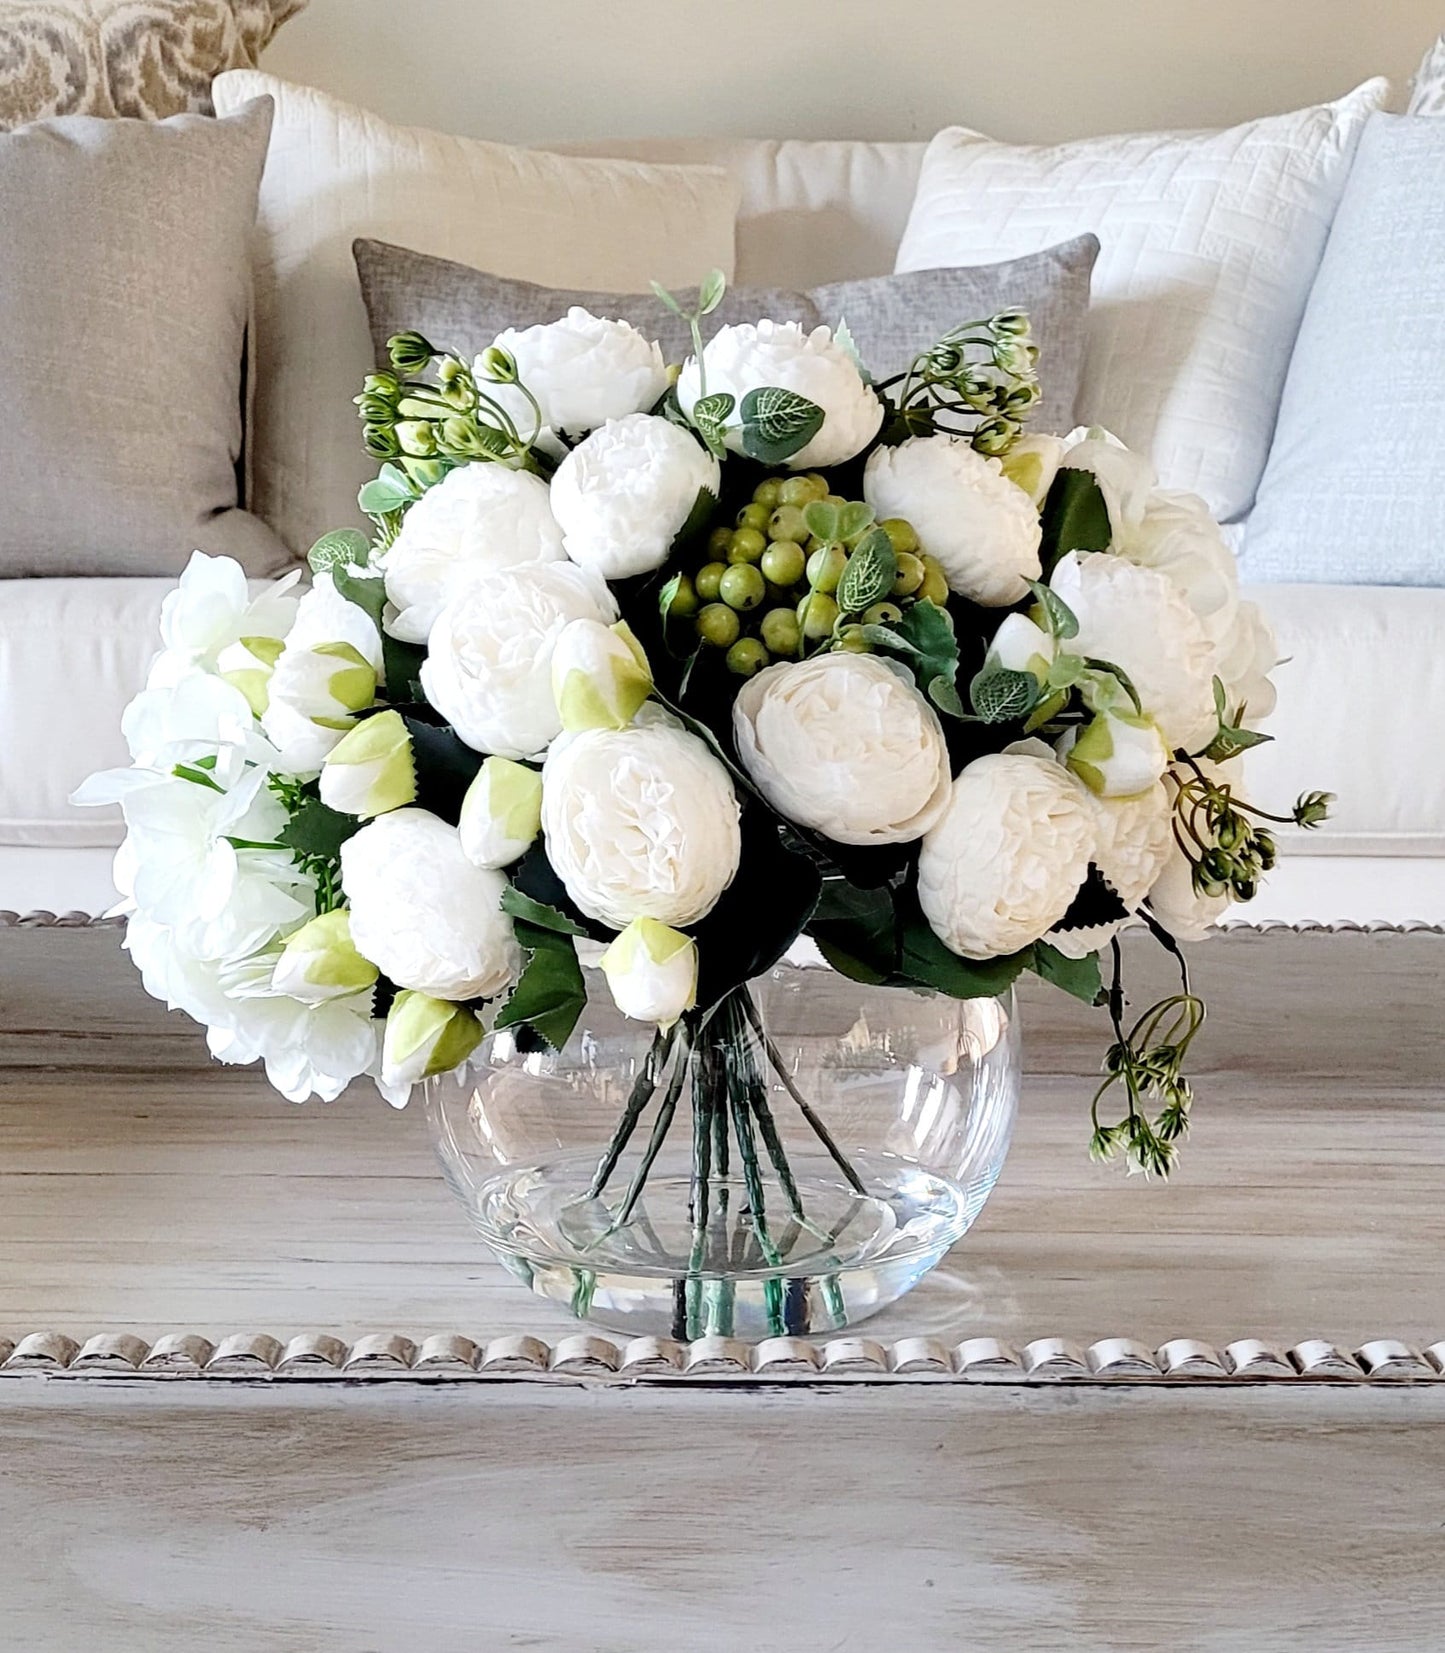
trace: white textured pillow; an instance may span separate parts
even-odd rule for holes
[[[1100,239],[1079,412],[1153,457],[1165,485],[1200,492],[1218,517],[1231,521],[1248,512],[1262,471],[1294,339],[1363,124],[1389,93],[1386,81],[1372,80],[1338,102],[1260,120],[1222,132],[1131,134],[1036,148],[996,143],[959,127],[943,131],[931,143],[896,266],[899,271],[1015,258],[1091,230]]]
[[[212,88],[218,113],[227,114],[258,95],[275,99],[275,122],[260,196],[256,284],[256,390],[253,493],[255,509],[298,554],[328,528],[357,522],[356,491],[376,469],[364,454],[352,399],[373,362],[367,319],[351,255],[355,237],[375,237],[542,285],[634,292],[653,279],[684,287],[714,266],[732,276],[737,187],[721,169],[573,158],[393,125],[323,93],[241,69],[221,75]]]

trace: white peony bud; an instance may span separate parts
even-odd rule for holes
[[[397,612],[387,620],[387,630],[401,640],[425,644],[439,612],[452,596],[490,575],[563,559],[562,532],[552,513],[548,486],[539,476],[494,462],[479,462],[456,467],[408,510],[396,539],[380,559],[389,600]]]
[[[387,1017],[383,1035],[380,1078],[383,1086],[396,1091],[430,1077],[450,1072],[466,1061],[480,1042],[484,1031],[477,1017],[464,1006],[405,989],[396,995]]]
[[[292,934],[287,940],[271,974],[272,990],[307,1004],[315,1005],[357,994],[375,984],[378,974],[375,965],[361,955],[352,942],[349,913],[342,908],[317,916]]]
[[[698,975],[698,953],[696,943],[689,937],[648,917],[634,919],[604,951],[598,962],[605,975],[616,1006],[627,1017],[668,1027],[695,1004]]]
[[[924,837],[918,868],[918,897],[926,920],[948,949],[966,958],[984,959],[1011,954],[1041,938],[1064,916],[1086,878],[1098,834],[1088,794],[1052,759],[1020,753],[997,753],[974,760],[954,781],[946,814]]]
[[[319,782],[321,801],[338,812],[368,819],[414,802],[416,795],[416,770],[411,738],[400,713],[388,709],[362,721],[343,736],[324,761]]]
[[[851,354],[835,342],[830,329],[822,326],[806,333],[798,323],[761,322],[722,327],[704,347],[703,358],[707,394],[730,393],[737,403],[723,436],[729,450],[742,453],[741,404],[750,391],[775,386],[806,398],[824,411],[823,425],[807,444],[785,461],[787,468],[797,470],[837,466],[860,454],[877,436],[885,413],[883,402],[865,382]],[[677,386],[678,403],[689,416],[703,391],[703,375],[694,356],[683,365]]]
[[[1067,448],[1065,440],[1055,435],[1032,435],[1018,438],[1000,460],[1003,474],[1024,491],[1037,508],[1041,508],[1052,486]]]
[[[352,937],[357,949],[396,985],[453,1001],[493,997],[507,987],[521,970],[521,954],[510,919],[499,905],[507,882],[498,872],[476,868],[465,856],[456,830],[425,810],[409,807],[380,816],[341,845],[342,885],[350,905]]]
[[[551,686],[551,660],[558,641],[569,622],[583,617],[609,625],[619,617],[616,602],[602,579],[568,561],[498,575],[452,599],[439,615],[420,674],[427,700],[451,723],[459,737],[477,751],[518,759],[542,755],[562,727]]]
[[[766,800],[788,819],[841,843],[856,845],[908,842],[921,836],[941,815],[949,799],[950,763],[939,718],[905,673],[874,655],[836,652],[770,667],[744,682],[734,703],[733,726],[739,761]]]
[[[659,346],[625,321],[597,317],[575,305],[559,320],[522,329],[508,329],[497,336],[493,346],[510,356],[518,377],[540,406],[543,431],[579,433],[595,430],[610,420],[651,409],[668,390],[667,365]],[[531,436],[537,415],[525,396],[514,385],[485,384],[486,392],[508,412],[524,439]],[[478,357],[478,378],[488,378]]]
[[[621,729],[629,726],[652,692],[653,678],[644,650],[624,621],[609,627],[588,618],[571,622],[561,633],[552,657],[552,689],[563,730],[574,733],[597,728]]]
[[[639,413],[606,422],[565,457],[552,480],[551,507],[562,529],[565,549],[571,560],[609,580],[627,579],[661,567],[704,491],[716,498],[722,481],[719,463],[690,433],[664,418]]]
[[[674,927],[694,924],[710,911],[736,874],[741,854],[740,809],[728,772],[705,744],[661,714],[647,709],[630,729],[591,731],[559,740],[548,754],[543,773],[543,825],[549,859],[573,902],[587,915],[621,931],[635,918],[648,917]]]
[[[1014,613],[1006,616],[996,632],[987,652],[985,669],[1000,669],[1031,673],[1042,683],[1047,679],[1057,651],[1055,642],[1050,634],[1025,615]]]
[[[365,611],[336,591],[330,573],[319,573],[299,604],[295,620],[269,679],[267,708],[261,720],[264,732],[281,754],[275,766],[282,774],[317,775],[325,758],[352,725],[355,713],[371,706],[383,672],[381,634]]]
[[[493,756],[486,759],[469,787],[462,804],[458,828],[462,848],[469,861],[477,867],[499,870],[518,861],[534,843],[541,825],[542,776],[535,770],[510,759]]]
[[[1098,712],[1081,731],[1069,737],[1059,750],[1067,766],[1094,793],[1105,798],[1126,798],[1145,792],[1159,783],[1171,759],[1157,724],[1151,718],[1128,711],[1110,709]]]
[[[1040,578],[1041,520],[1030,498],[1004,475],[999,460],[978,454],[966,439],[949,436],[913,437],[897,446],[876,448],[865,466],[863,493],[880,519],[903,517],[915,528],[922,550],[938,560],[953,591],[983,606],[1008,607],[1028,595],[1027,581]]]

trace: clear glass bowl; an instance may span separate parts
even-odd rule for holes
[[[660,1102],[650,1103],[601,1193],[592,1193],[598,1169],[648,1058],[653,1031],[618,1014],[599,972],[589,970],[589,1005],[563,1052],[523,1052],[511,1031],[494,1032],[479,1048],[465,1078],[445,1077],[426,1084],[428,1117],[446,1180],[482,1239],[518,1279],[579,1315],[628,1334],[765,1336],[834,1330],[879,1312],[912,1288],[971,1227],[994,1186],[1010,1141],[1019,1094],[1019,1031],[1012,996],[961,1001],[935,994],[858,985],[825,967],[786,963],[749,986],[775,1065],[756,1038],[755,1131],[751,1179],[736,1133],[722,1143],[711,1133],[700,1182],[695,1127],[718,1119],[719,1063],[690,1063],[679,1082],[676,1113],[630,1206],[633,1180],[651,1145]],[[808,1106],[839,1152],[830,1153],[802,1105]],[[773,1146],[787,1162],[780,1176]]]

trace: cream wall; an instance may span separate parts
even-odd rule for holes
[[[1425,47],[1445,25],[1445,0],[1017,0],[1001,6],[969,0],[509,0],[311,0],[310,8],[284,30],[265,62],[273,72],[326,87],[396,119],[472,134],[527,142],[645,136],[923,137],[948,123],[970,124],[1009,140],[1049,141],[1088,133],[1167,126],[1215,126],[1332,97],[1372,74],[1387,73],[1402,91]]]

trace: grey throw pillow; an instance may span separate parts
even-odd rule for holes
[[[0,135],[0,441],[0,576],[177,575],[194,549],[235,556],[253,576],[272,572],[290,561],[283,545],[260,521],[238,508],[242,425],[242,362],[250,302],[249,244],[273,111],[259,99],[230,120],[187,115],[157,123],[64,116]]]
[[[708,329],[765,317],[812,327],[846,319],[864,361],[879,379],[899,371],[953,326],[1015,306],[1029,311],[1039,348],[1043,399],[1028,428],[1037,432],[1070,430],[1082,363],[1090,277],[1100,243],[1087,234],[1037,254],[989,266],[938,269],[827,284],[803,291],[757,287],[733,287],[708,321]],[[472,355],[489,345],[501,330],[553,321],[573,305],[629,322],[659,341],[669,361],[679,361],[692,351],[688,327],[650,294],[625,296],[556,290],[485,274],[459,264],[370,240],[357,240],[354,250],[378,361],[386,359],[386,340],[399,331],[416,330],[443,347]]]

